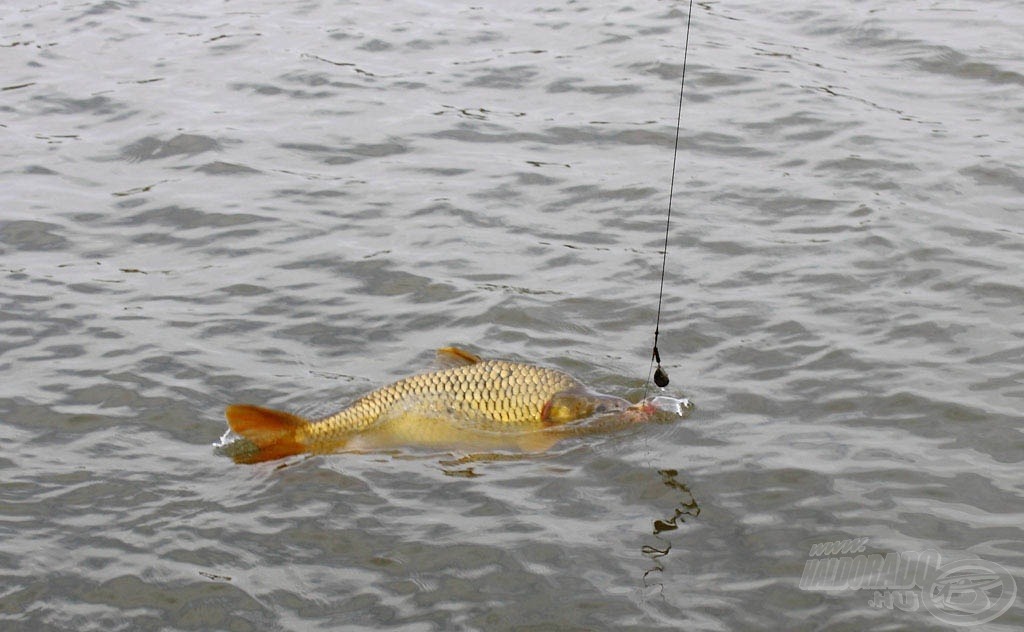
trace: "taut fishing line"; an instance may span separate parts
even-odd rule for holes
[[[653,372],[653,381],[659,387],[666,387],[669,383],[668,373],[663,369],[658,344],[663,301],[672,210],[681,125],[681,118],[684,94],[686,68],[690,27],[693,10],[693,0],[689,1],[684,43],[684,48],[677,115],[670,187],[665,227],[664,246],[662,252],[662,261],[656,322],[654,334],[654,340],[650,371],[645,386],[645,400],[647,396],[651,380],[651,372]]]

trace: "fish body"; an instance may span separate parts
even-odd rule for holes
[[[225,412],[231,430],[243,439],[228,452],[238,462],[261,462],[303,452],[322,453],[344,448],[369,449],[411,444],[437,446],[469,445],[490,448],[511,447],[542,448],[558,439],[541,431],[604,412],[624,411],[631,405],[624,399],[592,392],[572,376],[554,369],[506,360],[484,360],[458,348],[443,348],[437,354],[449,367],[408,377],[364,395],[339,412],[313,421],[292,414],[244,404],[230,405]]]

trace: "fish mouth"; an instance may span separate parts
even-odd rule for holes
[[[631,421],[641,422],[650,420],[656,416],[661,415],[677,418],[686,418],[692,411],[695,405],[687,398],[677,398],[666,396],[654,396],[640,401],[627,407],[624,412],[624,416]]]
[[[658,410],[652,405],[645,401],[641,401],[626,408],[621,414],[621,418],[625,421],[631,423],[644,423],[653,419]]]

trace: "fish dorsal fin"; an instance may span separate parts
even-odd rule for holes
[[[472,365],[481,362],[481,358],[474,354],[458,347],[451,346],[438,349],[436,353],[436,361],[442,368],[451,368]]]

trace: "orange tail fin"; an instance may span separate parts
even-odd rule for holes
[[[240,451],[232,455],[236,462],[247,463],[254,463],[278,459],[306,451],[306,446],[296,439],[296,430],[310,422],[301,417],[288,413],[245,404],[236,404],[228,407],[225,412],[230,429],[254,445],[255,449]]]

